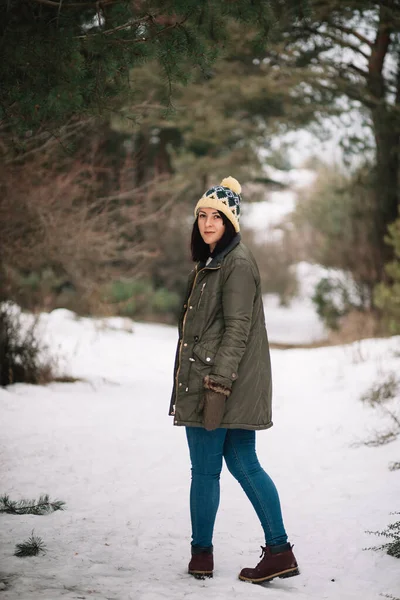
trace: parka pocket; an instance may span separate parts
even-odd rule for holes
[[[204,377],[210,373],[212,365],[214,364],[215,354],[216,356],[216,351],[212,351],[199,344],[196,344],[193,349],[193,358],[195,359],[192,365],[191,374],[192,380],[194,385],[200,390],[202,390],[204,385]],[[196,382],[193,381],[194,378],[196,378]]]
[[[196,392],[203,388],[204,377],[210,373],[214,360],[216,354],[217,348],[211,351],[200,343],[196,343],[192,349],[191,356],[181,359],[181,367],[179,373],[179,381],[178,385],[184,386],[185,391]],[[211,343],[207,340],[207,346]]]
[[[215,352],[203,347],[202,345],[198,344],[193,347],[193,353],[196,358],[200,360],[203,364],[208,365],[213,365],[214,363]]]

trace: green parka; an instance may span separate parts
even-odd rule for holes
[[[179,337],[174,370],[174,385],[169,413],[174,416],[174,425],[202,426],[202,418],[198,411],[198,405],[204,393],[204,376],[209,375],[212,380],[230,389],[231,393],[226,402],[225,414],[221,426],[225,428],[264,429],[271,427],[271,401],[272,391],[270,358],[258,268],[252,254],[240,240],[238,233],[229,246],[206,266],[199,262],[189,276],[187,292],[179,322]]]

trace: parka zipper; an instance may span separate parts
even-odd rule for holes
[[[175,403],[173,406],[173,413],[175,417],[176,411],[176,407],[179,388],[179,382],[178,382],[181,365],[182,346],[183,344],[187,314],[190,306],[190,301],[194,291],[198,275],[204,270],[216,270],[222,267],[219,266],[217,267],[211,267],[213,268],[204,267],[198,271],[196,273],[188,300],[187,301],[187,306],[182,325],[182,334],[180,344],[178,366],[175,381]],[[205,286],[205,282],[202,287],[199,301],[198,306],[200,305],[201,296]]]
[[[203,293],[204,289],[206,285],[206,282],[204,282],[201,289],[200,294],[199,300],[197,305],[197,309],[199,309]]]
[[[178,380],[181,366],[181,360],[183,340],[184,338],[186,320],[188,311],[190,306],[190,302],[195,286],[197,278],[201,270],[197,271],[193,282],[190,294],[186,303],[187,305],[186,311],[184,317],[182,325],[182,334],[180,344],[178,365],[175,382],[175,389],[176,387],[175,395],[174,414],[175,416],[179,384]]]

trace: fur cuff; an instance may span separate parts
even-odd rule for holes
[[[215,382],[207,375],[204,379],[204,387],[218,393],[220,393],[226,396],[227,397],[229,397],[231,390],[228,388],[222,385]]]

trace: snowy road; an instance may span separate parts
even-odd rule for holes
[[[134,324],[134,333],[118,330],[122,320],[110,320],[117,329],[101,328],[92,320],[74,320],[66,310],[44,316],[48,336],[67,359],[68,371],[87,380],[73,384],[55,384],[45,387],[18,385],[0,391],[1,493],[8,493],[13,499],[38,497],[42,492],[66,502],[67,510],[42,517],[1,515],[0,581],[5,583],[2,600],[100,599],[105,600],[215,600],[232,598],[284,600],[288,598],[318,600],[379,600],[381,593],[400,597],[400,561],[381,552],[362,550],[381,541],[364,530],[382,530],[394,517],[388,513],[400,509],[400,471],[389,472],[387,463],[400,459],[400,440],[382,447],[353,446],[388,424],[372,409],[359,402],[360,395],[383,373],[398,369],[400,339],[366,341],[346,347],[272,352],[274,380],[274,428],[257,434],[260,461],[278,485],[286,527],[301,569],[301,576],[260,586],[240,582],[236,575],[242,567],[256,565],[262,540],[261,528],[243,492],[225,468],[222,475],[221,503],[215,530],[215,572],[213,580],[197,581],[186,574],[190,540],[188,500],[190,470],[183,428],[174,428],[167,414],[176,336],[174,328]],[[28,538],[32,530],[46,542],[47,554],[22,560],[13,556],[15,544]]]

